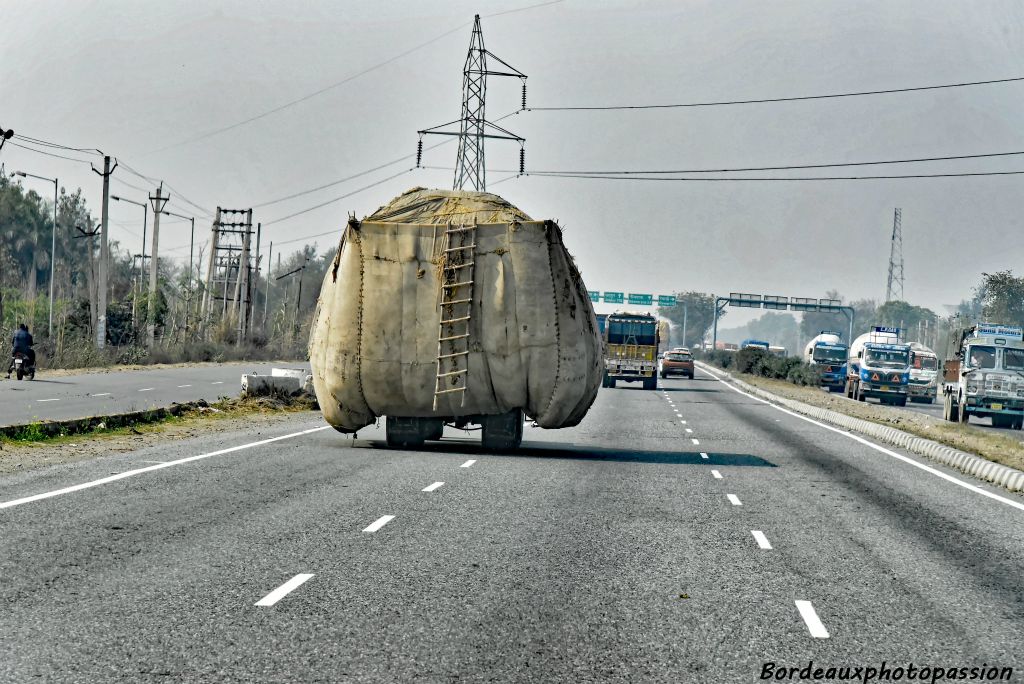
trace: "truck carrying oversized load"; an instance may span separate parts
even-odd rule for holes
[[[309,348],[315,390],[326,421],[340,431],[352,433],[386,415],[388,444],[410,446],[441,437],[444,423],[459,427],[480,423],[485,448],[512,449],[521,443],[524,413],[545,429],[578,425],[595,399],[602,376],[602,349],[596,319],[586,288],[563,242],[560,228],[552,221],[535,221],[497,195],[487,193],[414,188],[362,221],[349,220],[332,265],[326,274],[311,332]]]

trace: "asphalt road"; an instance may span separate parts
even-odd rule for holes
[[[451,431],[448,440],[413,451],[385,449],[380,428],[366,429],[354,440],[323,427],[318,415],[301,413],[285,428],[212,433],[200,439],[0,478],[0,681],[262,682],[756,682],[769,662],[786,667],[966,667],[1012,667],[1019,682],[1024,628],[1024,499],[896,451],[885,451],[731,390],[700,372],[696,380],[667,380],[657,393],[631,387],[603,390],[581,426],[556,432],[527,427],[523,450],[509,456],[483,453],[474,435]]]
[[[183,367],[86,373],[66,376],[49,376],[43,371],[32,381],[5,380],[0,373],[0,426],[22,424],[36,420],[60,420],[134,411],[201,399],[214,400],[222,396],[238,396],[241,374],[252,373],[269,374],[276,363],[240,362]],[[308,362],[296,362],[285,367],[308,367]]]

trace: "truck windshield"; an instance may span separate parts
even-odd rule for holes
[[[915,355],[913,368],[917,369],[932,370],[937,370],[937,359],[932,357],[928,357]]]
[[[1008,348],[1004,350],[1004,365],[1007,370],[1024,370],[1024,349],[1012,349]]]
[[[996,350],[994,346],[975,345],[971,345],[967,354],[969,366],[973,368],[990,369],[995,368]]]
[[[832,363],[844,363],[847,359],[847,350],[840,348],[831,348],[815,347],[813,353],[813,360],[817,362]]]
[[[865,365],[876,368],[885,368],[889,369],[906,368],[909,364],[908,352],[904,351],[890,350],[869,350],[865,351],[864,357],[865,361]]]

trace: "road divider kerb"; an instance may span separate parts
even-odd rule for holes
[[[807,416],[819,421],[844,428],[850,437],[960,485],[1024,510],[1024,503],[1010,500],[956,479],[936,470],[861,439],[852,433],[858,432],[954,468],[966,474],[1002,486],[1011,491],[1024,491],[1024,472],[988,460],[899,430],[823,408],[811,406],[798,401],[782,397],[744,382],[721,370],[699,362],[700,370],[739,392],[773,405],[783,411],[799,417]]]

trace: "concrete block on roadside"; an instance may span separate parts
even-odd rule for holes
[[[271,377],[283,377],[296,378],[303,382],[306,376],[310,374],[309,370],[304,368],[275,368],[277,367],[271,369]]]
[[[242,375],[241,380],[241,397],[265,396],[276,393],[294,394],[303,389],[303,378],[298,377],[266,375]]]

